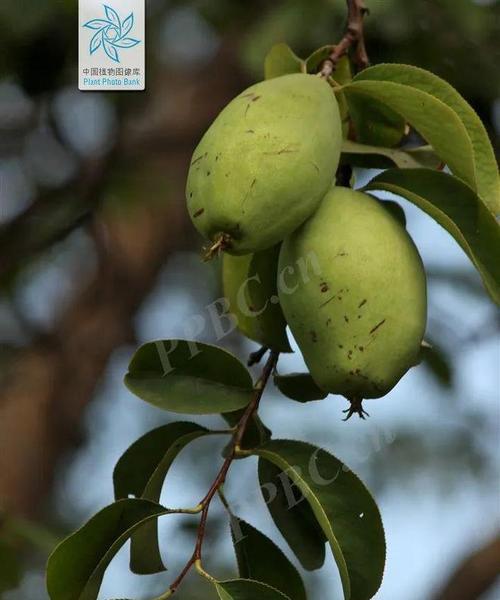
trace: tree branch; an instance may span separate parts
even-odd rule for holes
[[[167,598],[173,595],[178,588],[193,565],[197,565],[198,570],[204,571],[201,567],[202,555],[202,548],[205,536],[209,510],[212,500],[224,484],[229,470],[239,450],[248,425],[253,416],[258,410],[263,393],[271,375],[275,368],[280,354],[272,350],[265,364],[261,375],[254,387],[254,394],[252,400],[247,407],[240,420],[236,428],[233,438],[231,450],[224,462],[208,492],[200,503],[202,507],[201,516],[197,536],[196,545],[193,554],[177,578],[170,586],[168,591],[160,598]]]
[[[465,559],[452,574],[442,589],[434,596],[434,600],[476,600],[492,587],[497,579],[500,575],[500,534]]]
[[[366,68],[369,64],[369,60],[366,49],[364,38],[364,16],[369,12],[363,0],[347,0],[347,7],[348,11],[346,31],[342,39],[334,48],[331,54],[322,64],[320,70],[321,77],[329,77],[336,70],[339,60],[352,48],[354,48],[353,61],[357,66],[359,70]]]
[[[2,374],[2,386],[0,390],[0,504],[12,514],[34,517],[40,514],[62,455],[81,442],[82,417],[104,372],[110,356],[116,348],[134,342],[134,314],[155,284],[158,274],[171,254],[190,243],[192,229],[185,208],[185,178],[191,152],[200,135],[225,103],[236,94],[243,84],[235,56],[233,38],[226,38],[216,59],[220,69],[207,69],[195,77],[182,71],[162,72],[151,85],[155,92],[148,97],[145,112],[135,114],[133,126],[125,124],[118,160],[120,169],[136,165],[135,172],[141,176],[141,200],[123,210],[108,210],[98,214],[96,232],[103,243],[97,270],[84,279],[76,272],[74,276],[75,292],[60,309],[58,317],[50,330],[35,338],[29,346],[18,350]],[[167,140],[171,131],[174,139],[184,138],[179,147],[170,146],[161,153],[156,145],[152,152],[146,155],[147,139],[160,133]],[[96,181],[90,200],[98,203],[103,186]],[[138,141],[142,155],[139,161],[135,150]],[[107,170],[100,173],[107,179]]]

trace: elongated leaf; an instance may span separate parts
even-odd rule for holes
[[[181,450],[192,441],[198,438],[210,434],[208,430],[196,424],[187,422],[178,422],[165,425],[147,433],[131,445],[121,457],[115,467],[113,475],[115,499],[126,498],[132,495],[150,500],[159,503],[163,483],[170,467]],[[157,521],[153,520],[142,527],[132,535],[130,567],[133,572],[139,574],[148,574],[155,573],[165,570],[159,549],[158,540]]]
[[[217,592],[221,600],[292,600],[288,597],[277,590],[265,584],[256,581],[244,579],[236,579],[234,580],[222,581],[215,584]]]
[[[437,345],[431,340],[428,345],[422,347],[420,357],[422,362],[429,370],[435,378],[443,387],[450,388],[453,386],[453,366],[445,351]]]
[[[226,254],[223,259],[223,287],[224,295],[228,301],[231,313],[235,315],[240,331],[249,338],[263,345],[281,352],[291,352],[286,330],[287,324],[279,304],[277,287],[278,261],[280,244],[258,253],[241,256],[233,256]]]
[[[355,80],[343,88],[348,98],[357,96],[373,98],[383,103],[410,123],[434,149],[436,153],[449,167],[454,174],[472,187],[475,187],[475,174],[472,143],[464,125],[455,112],[442,101],[434,96],[424,91],[404,84],[384,81]],[[364,141],[358,138],[357,141]]]
[[[428,168],[437,169],[443,165],[442,160],[438,157],[430,146],[422,146],[411,149],[398,149],[362,144],[348,140],[344,140],[342,146],[342,160],[354,166],[366,168],[379,168],[383,169],[395,166],[402,168]]]
[[[450,84],[428,71],[413,66],[398,64],[380,64],[365,70],[355,77],[355,81],[392,81],[416,88],[439,99],[457,114],[467,130],[473,149],[473,163],[475,175],[475,188],[490,209],[495,213],[500,213],[500,179],[494,151],[485,128],[475,111],[467,102]]]
[[[273,463],[285,472],[301,490],[310,505],[317,520],[326,535],[339,569],[346,600],[369,600],[374,596],[382,581],[385,559],[385,543],[383,527],[377,506],[362,482],[337,459],[325,451],[303,442],[283,440],[276,440],[267,443],[256,452],[258,456]]]
[[[49,558],[47,568],[47,588],[51,600],[96,600],[105,571],[112,559],[127,540],[140,526],[169,512],[166,508],[144,499],[124,499],[106,507],[89,520],[85,525],[58,545]]]
[[[318,523],[310,506],[298,488],[283,471],[272,463],[261,459],[258,466],[260,489],[274,522],[303,567],[308,570],[317,570],[323,565],[325,558],[325,548],[326,536]]]
[[[297,570],[273,541],[249,524],[242,520],[233,520],[231,524],[232,528],[232,537],[237,559],[240,578],[253,579],[271,586],[289,596],[290,600],[306,600],[306,593],[302,579]]]
[[[381,190],[388,191],[405,198],[418,206],[430,215],[452,235],[469,257],[479,272],[486,288],[495,302],[500,304],[500,227],[491,213],[472,189],[459,180],[445,173],[427,170],[406,170],[392,169],[382,173],[369,182],[364,190]]]
[[[373,97],[348,93],[351,85],[344,87],[342,92],[346,98],[348,110],[352,125],[351,137],[353,135],[358,143],[368,144],[376,146],[391,147],[398,145],[403,137],[406,125],[404,117],[383,102]]]
[[[265,58],[264,67],[265,79],[270,79],[288,74],[295,73],[305,72],[305,63],[298,57],[294,53],[286,43],[280,43],[273,46]]]
[[[274,382],[278,388],[284,395],[293,400],[304,403],[312,401],[321,400],[327,397],[328,393],[318,387],[309,373],[293,373],[285,375],[275,375]]]
[[[145,344],[135,354],[129,366],[129,371],[125,378],[126,386],[140,398],[160,408],[178,413],[199,414],[210,414],[235,411],[247,405],[251,399],[253,391],[252,379],[248,371],[238,359],[228,352],[217,347],[197,342],[189,342],[182,340],[163,340]]]

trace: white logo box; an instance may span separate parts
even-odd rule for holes
[[[85,91],[141,91],[145,89],[145,0],[79,0],[79,89]]]

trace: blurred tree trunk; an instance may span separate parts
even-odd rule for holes
[[[52,485],[55,470],[62,456],[79,441],[83,413],[91,400],[111,354],[116,348],[132,340],[134,336],[132,321],[137,310],[154,285],[159,272],[172,252],[186,244],[191,230],[184,205],[185,178],[192,151],[203,131],[227,100],[236,93],[242,83],[236,66],[233,43],[224,44],[215,64],[195,73],[161,73],[161,77],[151,84],[145,111],[125,124],[120,136],[120,146],[114,154],[114,168],[121,160],[127,164],[146,164],[169,183],[161,202],[148,202],[148,188],[144,189],[145,202],[134,205],[132,215],[117,210],[95,217],[93,230],[99,252],[99,266],[91,281],[84,283],[49,334],[42,337],[20,353],[8,373],[6,384],[0,392],[0,504],[8,510],[29,516],[36,515]],[[109,176],[109,166],[101,176]]]
[[[488,541],[483,547],[477,550],[463,561],[451,575],[441,590],[435,595],[434,600],[476,600],[493,586],[500,575],[500,536]]]

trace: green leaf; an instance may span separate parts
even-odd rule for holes
[[[181,340],[163,340],[144,344],[135,354],[130,364],[125,380],[127,387],[140,398],[160,408],[174,412],[193,414],[210,414],[228,412],[242,408],[248,404],[251,399],[253,391],[252,379],[248,371],[238,359],[228,352],[220,348],[206,344]]]
[[[266,56],[264,64],[265,79],[270,79],[288,74],[295,73],[305,72],[305,66],[304,61],[297,57],[287,44],[283,43],[280,43],[273,46]]]
[[[460,94],[447,82],[428,71],[413,66],[398,64],[381,64],[365,70],[355,77],[355,81],[390,81],[413,87],[440,100],[450,109],[454,111],[465,127],[471,142],[473,151],[472,159],[474,174],[474,181],[472,186],[483,199],[492,212],[500,213],[500,177],[494,151],[483,123],[474,110]],[[440,122],[436,124],[437,128],[441,126]]]
[[[231,313],[236,316],[238,327],[241,332],[249,338],[263,345],[281,352],[291,352],[286,330],[287,324],[280,306],[277,288],[278,262],[280,244],[258,253],[240,256],[224,255],[223,260],[223,288],[224,296],[228,300]]]
[[[424,169],[416,170],[406,170],[392,169],[382,173],[370,181],[364,190],[384,190],[405,198],[418,206],[432,217],[452,235],[469,257],[481,275],[484,285],[495,302],[500,304],[500,228],[494,217],[474,191],[458,179],[448,174]]]
[[[114,556],[135,531],[141,526],[162,515],[169,514],[169,510],[159,505],[144,499],[123,499],[108,506],[95,515],[81,528],[58,545],[49,558],[47,568],[47,588],[51,600],[96,600],[105,571]]]
[[[234,579],[236,580],[220,581],[215,584],[217,592],[221,600],[292,600],[288,597],[277,590],[265,584],[256,581],[244,579]]]
[[[345,96],[355,138],[358,143],[368,144],[376,146],[389,147],[395,146],[399,144],[404,135],[406,125],[405,120],[402,116],[382,102],[372,97],[348,93],[351,89],[352,83],[342,88],[342,92]]]
[[[422,347],[420,356],[422,361],[438,382],[444,387],[451,388],[453,384],[453,369],[449,358],[443,350],[431,340],[428,345]]]
[[[274,382],[282,394],[293,400],[304,403],[317,400],[321,400],[327,397],[328,393],[321,389],[315,382],[310,374],[306,373],[294,373],[285,375],[275,375]]]
[[[143,498],[159,503],[163,483],[170,467],[179,453],[187,444],[196,439],[211,434],[208,430],[196,424],[187,422],[177,422],[168,424],[148,432],[129,447],[116,464],[113,475],[115,495],[116,500],[134,495],[138,498]],[[151,574],[165,570],[159,549],[158,540],[157,521],[153,520],[139,529],[132,537],[130,567],[133,572],[139,574]]]
[[[346,600],[369,600],[374,596],[381,584],[385,561],[385,543],[383,527],[377,505],[362,482],[337,459],[325,451],[303,442],[283,440],[274,440],[259,448],[256,453],[262,459],[270,461],[285,472],[300,489],[304,495],[328,540],[339,569]]]
[[[299,489],[281,469],[270,462],[260,459],[258,467],[260,488],[267,506],[275,524],[303,567],[308,570],[317,570],[323,565],[325,558],[325,548],[326,536],[317,521],[308,502],[304,500]]]
[[[348,140],[344,140],[342,146],[342,160],[350,165],[365,168],[389,168],[395,165],[400,168],[426,168],[437,169],[443,165],[443,163],[430,146],[422,146],[410,149],[398,149],[362,144]]]
[[[285,594],[292,600],[306,600],[306,593],[302,579],[297,570],[273,541],[249,524],[242,520],[234,518],[231,523],[232,537],[238,564],[240,578],[253,579],[271,586]]]
[[[475,184],[475,175],[472,143],[464,125],[456,113],[441,100],[430,94],[417,88],[399,83],[384,81],[359,80],[355,78],[352,83],[342,88],[349,98],[354,98],[358,96],[375,100],[381,102],[400,115],[414,127],[418,132],[434,149],[436,153],[455,175],[474,188]],[[356,141],[365,141],[360,138]]]

